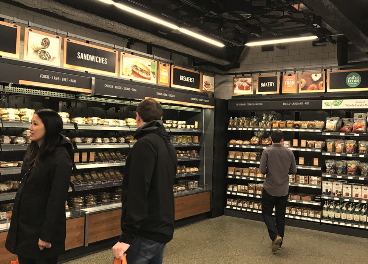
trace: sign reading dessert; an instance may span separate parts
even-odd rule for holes
[[[215,80],[214,76],[203,74],[202,79],[202,81],[201,92],[210,93],[214,93],[215,85]]]
[[[308,93],[325,92],[325,73],[324,71],[321,71],[317,72],[305,72],[299,73],[299,93]]]
[[[295,74],[284,74],[282,80],[282,93],[297,93],[297,75]]]
[[[115,50],[97,46],[90,44],[74,40],[68,39],[64,39],[64,67],[74,69],[103,74],[108,75],[116,76],[118,69],[118,52]]]
[[[170,64],[161,62],[159,62],[158,67],[158,79],[157,84],[161,85],[170,86]]]
[[[197,71],[184,68],[176,66],[172,66],[171,71],[171,87],[176,88],[186,89],[195,91],[199,91],[200,90],[201,78],[201,74]]]
[[[327,92],[335,92],[348,91],[352,92],[357,91],[364,91],[368,90],[368,69],[358,69],[354,70],[348,70],[334,71],[332,72],[328,71],[327,88]]]
[[[1,37],[0,46],[0,55],[3,56],[15,58],[19,58],[20,36],[20,26],[16,26],[16,25],[0,21],[0,39]]]
[[[60,60],[61,46],[62,38],[56,35],[51,34],[43,32],[28,28],[25,29],[24,52],[24,59],[35,62],[40,63],[56,66],[60,66]]]
[[[257,94],[278,94],[279,92],[279,74],[275,75],[264,75],[258,76],[257,87]]]
[[[253,77],[251,76],[247,77],[243,76],[244,77],[234,77],[233,80],[233,95],[252,95],[253,93]]]
[[[153,60],[147,58],[141,57],[126,53],[121,53],[121,58],[120,77],[127,78],[151,83],[156,85],[156,77],[157,61]]]

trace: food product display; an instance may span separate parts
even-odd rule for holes
[[[260,159],[260,153],[258,152],[245,152],[233,151],[229,151],[228,154],[228,158],[231,159],[239,159],[248,160],[252,160],[256,161]]]
[[[326,167],[326,173],[329,174],[335,174],[353,176],[359,175],[360,171],[362,176],[366,176],[366,163],[361,163],[360,161],[354,160],[327,160],[325,161]]]
[[[186,135],[173,135],[170,137],[171,143],[199,143],[199,138],[198,136]]]
[[[323,207],[323,219],[328,220],[336,221],[340,224],[347,225],[356,225],[360,227],[366,227],[368,223],[367,222],[367,205],[351,203],[343,203],[333,201],[335,202],[326,202]]]
[[[183,157],[198,157],[199,155],[197,151],[195,150],[177,150],[177,156],[178,158]]]
[[[192,190],[200,188],[198,184],[198,181],[194,180],[179,180],[177,185],[174,185],[173,188],[174,193],[177,193],[185,191]]]
[[[197,120],[194,124],[187,124],[187,122],[185,121],[169,120],[165,120],[164,124],[163,124],[165,128],[171,128],[188,129],[196,129],[198,128],[198,124]]]
[[[177,169],[177,174],[184,173],[194,172],[198,172],[199,170],[199,168],[197,167],[190,167],[182,166],[178,166]]]
[[[321,186],[322,181],[322,177],[316,176],[297,175],[296,175],[289,175],[289,182],[292,183],[310,185]]]
[[[321,211],[310,208],[302,207],[296,207],[288,206],[286,209],[286,214],[288,215],[304,217],[315,218],[320,219],[321,217]]]

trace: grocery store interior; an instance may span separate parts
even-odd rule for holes
[[[16,194],[22,179],[22,161],[30,142],[29,125],[35,110],[49,108],[58,112],[64,121],[63,134],[72,141],[76,167],[73,173],[66,203],[66,252],[59,257],[58,263],[113,263],[112,248],[120,234],[122,184],[127,156],[134,145],[136,128],[135,109],[144,98],[154,98],[161,103],[163,110],[163,123],[177,152],[178,164],[173,190],[175,199],[175,237],[166,247],[163,263],[332,263],[365,262],[368,257],[365,247],[368,236],[368,65],[368,1],[358,0],[123,0],[0,0],[0,264],[9,264],[17,258],[4,248]],[[267,229],[262,218],[262,192],[265,179],[259,168],[262,151],[272,144],[271,133],[275,130],[284,131],[284,146],[293,151],[298,173],[289,176],[289,195],[286,211],[286,233],[282,249],[272,255]]]

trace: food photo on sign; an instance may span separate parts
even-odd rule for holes
[[[253,77],[234,77],[233,80],[233,95],[254,94],[253,93]]]
[[[32,61],[49,64],[55,65],[59,66],[60,62],[60,58],[61,38],[57,36],[42,32],[26,28],[25,49],[26,49],[25,54],[25,58]]]
[[[301,93],[305,93],[324,92],[325,90],[325,72],[321,71],[319,72],[305,72],[299,73],[299,92]]]
[[[214,76],[211,76],[203,74],[202,85],[202,92],[214,93],[215,86],[214,85],[215,80]]]
[[[134,79],[138,80],[152,83],[156,83],[156,72],[157,62],[153,60],[148,59],[129,54],[122,53],[121,58],[121,77],[126,78]]]

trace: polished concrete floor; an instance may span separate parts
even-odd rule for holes
[[[286,237],[284,243],[283,249],[275,255],[271,253],[271,243],[268,236],[266,228],[262,222],[223,216],[218,218],[206,220],[200,222],[176,229],[174,238],[167,246],[165,253],[164,264],[188,264],[249,263],[255,264],[262,263],[278,263],[282,264],[295,263],[345,263],[368,263],[368,239],[359,238],[291,227],[286,227]],[[111,263],[112,255],[111,250],[107,250],[73,261],[67,263],[70,264],[107,264]]]

